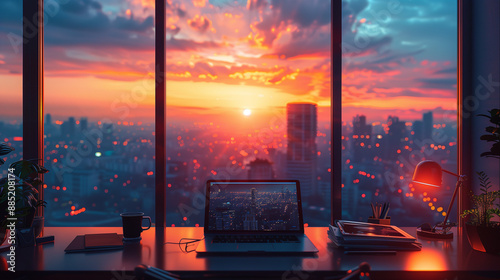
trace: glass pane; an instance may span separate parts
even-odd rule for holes
[[[456,86],[457,64],[457,2],[448,0],[432,1],[373,1],[369,2],[343,1],[343,58],[342,87],[343,125],[342,214],[345,219],[364,221],[372,214],[370,203],[390,202],[391,223],[402,226],[417,226],[425,222],[441,222],[449,204],[456,181],[455,177],[444,174],[442,188],[423,188],[412,185],[412,174],[417,163],[423,160],[437,161],[444,169],[455,172],[457,167],[456,118],[457,90]],[[456,211],[452,211],[450,221],[457,221]]]
[[[22,1],[10,0],[0,1],[0,98],[1,102],[0,123],[0,142],[5,142],[16,150],[2,157],[5,162],[0,174],[2,178],[7,175],[7,166],[12,163],[22,158],[22,138],[23,134],[22,127],[22,50],[23,47],[22,40],[23,33],[22,28],[23,24],[22,19]]]
[[[45,8],[48,18],[45,27],[45,158],[47,168],[51,171],[45,176],[45,197],[48,202],[46,210],[46,226],[121,226],[120,212],[141,212],[154,217],[154,17],[154,1],[124,1],[104,0],[99,1],[45,1]]]
[[[167,165],[167,225],[180,226],[203,226],[205,183],[208,179],[299,179],[302,185],[304,220],[308,225],[323,225],[330,221],[330,187],[331,183],[330,124],[330,1],[276,1],[271,4],[266,1],[187,1],[172,0],[167,8]]]

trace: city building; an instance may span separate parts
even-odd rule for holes
[[[275,178],[273,167],[273,163],[266,159],[262,159],[258,158],[248,164],[249,169],[248,172],[248,179],[271,179]]]
[[[371,156],[370,150],[372,141],[372,125],[368,125],[366,122],[366,116],[362,115],[356,115],[353,119],[353,132],[351,137],[352,141],[353,151],[354,152],[353,159],[354,162],[361,162],[362,160]]]
[[[317,105],[309,103],[289,103],[287,107],[287,177],[290,179],[296,179],[300,181],[301,186],[302,196],[307,197],[317,193],[316,186],[317,150],[316,146],[317,124]]]
[[[69,172],[63,173],[63,186],[68,186],[67,195],[72,195],[76,197],[86,197],[90,196],[96,187],[99,186],[99,174],[96,169],[86,168],[77,168]]]

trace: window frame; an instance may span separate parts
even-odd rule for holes
[[[43,118],[44,114],[43,83],[44,78],[43,63],[43,29],[44,17],[43,6],[44,0],[23,0],[23,26],[30,24],[35,20],[37,30],[33,33],[23,28],[23,36],[25,40],[23,50],[23,157],[29,159],[36,158],[43,166],[44,156],[44,142],[43,138],[44,130]],[[155,192],[156,238],[163,238],[166,224],[166,50],[166,10],[166,0],[155,0],[155,133]],[[331,125],[331,155],[331,222],[342,217],[341,179],[342,175],[341,139],[342,129],[342,93],[341,89],[342,81],[342,1],[331,0]],[[458,152],[457,157],[459,174],[471,174],[471,120],[462,116],[463,101],[473,93],[471,73],[472,59],[471,41],[472,37],[472,29],[470,24],[472,20],[471,9],[473,3],[469,0],[457,0],[458,9],[457,22],[457,38],[457,134]],[[466,184],[459,194],[458,212],[465,207],[470,205],[469,198],[463,194],[470,190],[470,185]],[[44,187],[39,185],[39,198],[43,199]],[[37,215],[44,216],[44,209],[40,206],[37,210]],[[458,226],[463,227],[461,219]]]

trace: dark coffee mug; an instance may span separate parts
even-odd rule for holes
[[[144,213],[140,212],[129,212],[120,214],[122,218],[123,228],[123,235],[124,239],[139,239],[142,231],[147,230],[151,227],[152,222],[150,216],[144,216]],[[149,224],[146,229],[142,227],[142,223],[143,219],[149,219]]]

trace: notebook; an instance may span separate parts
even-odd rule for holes
[[[65,252],[67,253],[84,252],[106,250],[117,250],[123,248],[123,235],[114,233],[104,233],[102,234],[89,234],[76,236],[74,240],[66,247]]]

